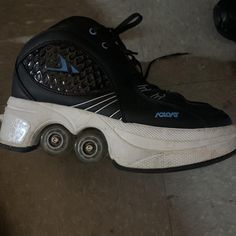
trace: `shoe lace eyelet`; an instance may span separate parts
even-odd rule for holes
[[[91,27],[90,29],[89,27],[89,33],[94,36],[95,34],[96,36],[97,32],[95,28]]]
[[[102,42],[102,47],[107,50],[109,48],[107,42]]]
[[[133,58],[131,55],[127,55],[128,59],[131,61]]]

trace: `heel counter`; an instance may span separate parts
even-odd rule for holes
[[[14,71],[13,75],[12,88],[12,89],[11,93],[13,97],[25,99],[30,100],[34,100],[32,96],[27,90],[23,84],[20,77],[19,76],[17,69],[18,70],[17,66],[16,65]]]

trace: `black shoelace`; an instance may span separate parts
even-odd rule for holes
[[[123,49],[123,50],[126,55],[132,60],[135,66],[138,66],[142,74],[144,79],[146,80],[150,71],[151,67],[153,64],[155,62],[160,59],[168,59],[172,57],[179,56],[187,55],[190,53],[176,53],[170,54],[156,58],[150,62],[144,75],[143,72],[141,63],[134,57],[138,54],[138,53],[130,50],[125,47]],[[135,13],[131,15],[117,26],[114,30],[114,32],[118,35],[136,26],[141,23],[142,19],[143,19],[142,15],[138,13]],[[122,43],[123,47],[125,45]]]
[[[127,18],[122,22],[115,28],[95,29],[92,28],[90,33],[92,34],[96,34],[98,30],[104,30],[109,31],[112,37],[112,42],[103,42],[102,46],[106,49],[107,49],[113,45],[114,45],[114,41],[116,45],[120,46],[120,48],[127,57],[133,64],[136,68],[138,68],[145,82],[146,82],[152,65],[157,61],[163,59],[168,59],[172,57],[187,55],[190,53],[176,53],[170,54],[156,58],[149,63],[145,73],[143,73],[143,71],[141,63],[136,59],[135,55],[139,54],[128,49],[127,49],[123,42],[120,39],[119,35],[132,28],[136,26],[141,22],[143,18],[141,14],[137,13],[134,13]],[[157,90],[163,94],[167,92],[169,92],[161,89],[155,85],[149,84],[152,89]]]

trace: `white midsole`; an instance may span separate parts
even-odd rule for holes
[[[110,157],[122,166],[133,168],[143,168],[147,169],[176,167],[206,161],[222,156],[235,150],[236,148],[236,127],[233,125],[215,128],[185,129],[155,127],[133,123],[127,123],[90,112],[71,107],[47,103],[36,102],[27,100],[10,97],[3,117],[0,117],[2,121],[2,125],[0,133],[0,142],[5,145],[17,147],[28,147],[36,145],[41,131],[47,126],[53,124],[60,124],[67,128],[72,134],[77,135],[81,130],[91,127],[101,130],[105,136],[108,143]]]

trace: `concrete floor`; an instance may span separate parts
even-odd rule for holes
[[[85,165],[78,162],[74,156],[63,156],[52,158],[39,150],[26,154],[19,154],[0,149],[0,236],[83,235],[99,236],[110,235],[200,236],[232,236],[236,235],[236,161],[235,156],[223,162],[208,167],[181,172],[165,174],[139,174],[120,171],[114,168],[108,159],[97,164]],[[212,9],[216,0],[161,0],[131,1],[119,0],[71,1],[52,1],[1,0],[0,5],[0,52],[0,112],[3,112],[11,87],[11,77],[15,59],[23,43],[33,35],[61,19],[71,15],[85,15],[90,16],[108,25],[115,26],[128,15],[136,11],[141,12],[144,16],[144,23],[123,36],[130,49],[139,50],[139,59],[143,61],[171,52],[187,51],[194,53],[190,56],[161,61],[152,68],[150,80],[164,88],[181,92],[189,98],[209,102],[225,110],[236,122],[236,63],[235,59],[236,45],[217,34],[212,21]]]

